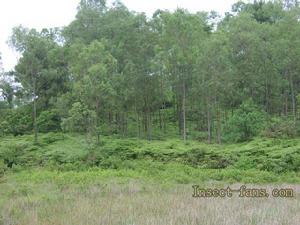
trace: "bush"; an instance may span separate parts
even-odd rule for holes
[[[256,106],[252,100],[248,100],[243,103],[233,114],[229,119],[228,123],[223,127],[224,131],[224,141],[236,142],[240,142],[250,140],[254,137],[258,135],[264,126],[265,118],[265,114]]]
[[[277,117],[273,117],[268,123],[263,133],[264,136],[272,138],[284,138],[293,137],[297,136],[297,124],[294,123],[294,121],[286,119],[279,118]]]
[[[60,133],[55,133],[52,132],[48,133],[43,136],[42,135],[41,141],[42,139],[42,143],[46,144],[46,145],[57,142],[58,141],[60,141],[64,139],[64,136]]]
[[[52,131],[58,131],[60,130],[60,126],[61,120],[60,115],[59,115],[57,110],[49,110],[47,111],[43,111],[39,116],[37,119],[37,123],[39,131],[44,133]]]
[[[8,121],[4,120],[5,121],[1,121],[0,124],[0,135],[3,136],[11,133],[10,125]]]
[[[73,132],[90,132],[95,130],[96,116],[94,111],[88,109],[86,105],[79,103],[81,102],[77,102],[72,105],[72,107],[69,112],[69,117],[62,120],[61,126],[63,130]]]
[[[5,163],[4,164],[4,160],[0,160],[0,176],[4,175],[4,173],[7,169],[7,167]]]
[[[1,120],[2,120],[0,124],[0,134],[4,135],[7,134],[13,134],[14,136],[26,134],[31,132],[33,128],[33,121],[31,115],[31,109],[29,106],[25,106],[16,109],[8,110]]]
[[[22,157],[24,154],[25,149],[29,146],[28,145],[23,143],[17,144],[11,144],[4,147],[4,149],[1,149],[0,154],[0,159],[4,159],[3,160],[7,167],[12,168],[13,165],[16,164],[20,164],[28,162],[25,158],[23,163]]]

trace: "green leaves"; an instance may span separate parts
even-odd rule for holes
[[[225,137],[224,137],[226,141],[236,142],[247,141],[258,135],[263,128],[266,118],[264,113],[256,106],[252,100],[244,101],[240,106],[233,114],[228,121],[224,126],[225,133]]]
[[[40,126],[52,124],[50,110],[57,108],[61,117],[71,121],[74,112],[73,130],[78,130],[76,119],[83,112],[93,119],[99,135],[101,129],[103,134],[132,135],[151,139],[154,132],[158,136],[167,135],[168,125],[174,135],[174,125],[184,138],[200,135],[202,139],[206,133],[208,142],[219,142],[233,134],[229,139],[235,141],[248,139],[256,135],[260,128],[253,126],[248,127],[258,110],[245,103],[250,97],[254,104],[271,117],[278,116],[293,117],[293,124],[297,124],[299,107],[296,98],[300,90],[300,69],[298,61],[300,57],[300,40],[299,6],[294,2],[255,1],[251,3],[238,2],[233,7],[232,13],[218,23],[217,14],[203,12],[191,13],[183,9],[178,9],[174,12],[158,10],[150,19],[145,14],[132,12],[118,1],[109,6],[103,0],[81,0],[75,20],[68,26],[62,29],[44,29],[40,32],[19,26],[14,28],[11,43],[22,55],[15,71],[15,79],[23,86],[23,97],[21,103],[28,104],[33,101],[37,107],[37,114],[34,118],[41,116]],[[1,88],[4,96],[13,109],[12,95],[15,95],[9,85],[3,84]],[[249,106],[254,114],[244,110]],[[223,124],[229,124],[226,129],[222,129]],[[2,106],[7,107],[7,103],[1,102]],[[75,103],[82,104],[78,108]]]
[[[88,109],[86,105],[79,103],[81,102],[77,102],[72,105],[72,107],[69,112],[69,117],[66,118],[62,120],[62,124],[61,125],[63,129],[63,130],[71,132],[86,132],[93,131],[95,128],[95,121],[96,117],[95,112],[92,111]]]

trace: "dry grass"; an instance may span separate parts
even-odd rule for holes
[[[231,198],[212,198],[208,199],[192,197],[193,190],[191,186],[177,186],[173,188],[166,188],[155,186],[146,186],[133,181],[128,184],[124,185],[111,184],[106,186],[93,185],[87,188],[69,187],[60,187],[48,185],[34,188],[42,188],[43,192],[34,192],[23,195],[18,195],[12,196],[5,206],[2,212],[2,224],[7,225],[107,225],[189,225],[300,225],[300,186],[282,185],[282,187],[292,187],[295,191],[296,197],[290,199],[270,198],[259,199],[251,198],[240,198],[236,196]],[[241,185],[237,184],[230,187],[237,188]],[[270,190],[276,186],[269,186],[268,189]]]

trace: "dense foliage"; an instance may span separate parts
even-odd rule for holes
[[[84,171],[92,168],[124,170],[134,170],[140,173],[146,171],[152,174],[161,173],[173,167],[177,171],[172,171],[173,175],[176,176],[181,173],[185,173],[186,180],[189,175],[189,173],[183,169],[199,171],[218,170],[219,172],[223,170],[242,171],[247,171],[268,172],[276,174],[293,173],[299,178],[298,174],[300,171],[300,152],[299,148],[300,142],[298,139],[276,139],[262,138],[256,139],[245,144],[233,144],[211,145],[194,141],[189,141],[185,144],[181,141],[177,139],[162,140],[151,142],[134,138],[130,138],[102,137],[101,146],[94,146],[85,141],[85,136],[77,134],[48,133],[40,135],[39,145],[33,144],[33,135],[25,135],[18,137],[10,137],[0,138],[0,172],[10,169],[17,172],[34,168],[42,168],[46,170],[71,171]],[[242,177],[235,177],[236,181],[241,181]],[[286,176],[287,179],[292,177]]]
[[[1,71],[2,75],[0,86],[2,96],[0,107],[0,134],[22,135],[34,131],[36,143],[38,139],[38,132],[60,131],[85,133],[90,137],[96,137],[97,143],[101,144],[101,135],[112,134],[122,136],[155,139],[178,135],[185,139],[206,139],[209,143],[236,142],[249,140],[258,135],[265,135],[271,137],[298,136],[298,97],[300,89],[300,65],[298,61],[300,54],[300,36],[299,7],[296,1],[255,1],[251,3],[239,2],[232,6],[232,11],[222,18],[213,13],[191,13],[180,8],[173,12],[157,10],[150,19],[142,13],[131,12],[119,0],[110,6],[101,0],[81,0],[76,17],[68,26],[60,29],[45,29],[41,31],[20,27],[14,28],[10,41],[12,46],[22,55],[14,71],[8,72]]]

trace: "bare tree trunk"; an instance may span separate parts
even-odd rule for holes
[[[166,133],[166,115],[165,114],[166,104],[164,101],[163,106],[163,111],[162,115],[163,123],[163,132]]]
[[[289,79],[290,83],[291,92],[292,104],[292,110],[294,123],[296,123],[296,102],[295,97],[294,86],[293,81],[291,75],[290,76],[290,81]]]
[[[148,107],[148,140],[152,140],[152,120],[150,110]]]
[[[37,120],[36,116],[37,118],[36,103],[36,96],[34,96],[33,105],[33,109],[34,125],[34,142],[37,143],[38,139],[38,131],[37,124]]]
[[[99,99],[96,99],[96,129],[97,141],[97,145],[101,144],[100,143],[100,121],[99,117],[100,109],[100,103]]]
[[[207,125],[208,139],[208,143],[211,143],[211,116],[209,104],[209,100],[207,100]]]
[[[164,105],[163,92],[163,81],[162,74],[160,71],[160,79],[161,77],[160,82],[160,103]],[[162,130],[163,126],[163,117],[161,111],[161,106],[160,104],[159,111],[159,120],[160,130]]]
[[[285,110],[284,113],[285,111],[285,116],[289,115],[288,114],[288,94],[286,91],[285,96]]]
[[[114,126],[113,123],[112,111],[110,109],[108,114],[109,126],[109,132],[111,136],[113,133]]]
[[[159,123],[160,131],[161,131],[163,127],[162,124],[162,119],[161,110],[160,108],[158,112],[159,116]]]
[[[137,127],[137,135],[140,139],[141,134],[140,129],[140,119],[138,111],[136,106],[135,104],[135,109],[136,117],[137,125],[136,123]]]
[[[182,104],[182,100],[179,96],[177,97],[176,106],[178,121],[178,133],[181,137],[182,134],[183,126],[183,119]]]
[[[185,143],[186,141],[186,107],[185,109],[186,101],[186,89],[184,81],[183,83],[183,96],[182,105],[183,121],[183,137]]]
[[[141,130],[140,121],[139,114],[137,115],[138,129],[138,136],[140,139],[141,135]]]
[[[36,98],[36,80],[33,76],[32,74],[33,86],[33,96],[34,94],[33,99],[33,117],[34,133],[34,143],[37,143],[38,141],[38,134],[37,119]]]
[[[221,111],[219,105],[218,107],[218,117],[217,124],[218,122],[217,129],[217,138],[218,144],[221,144],[222,140],[221,142]]]

